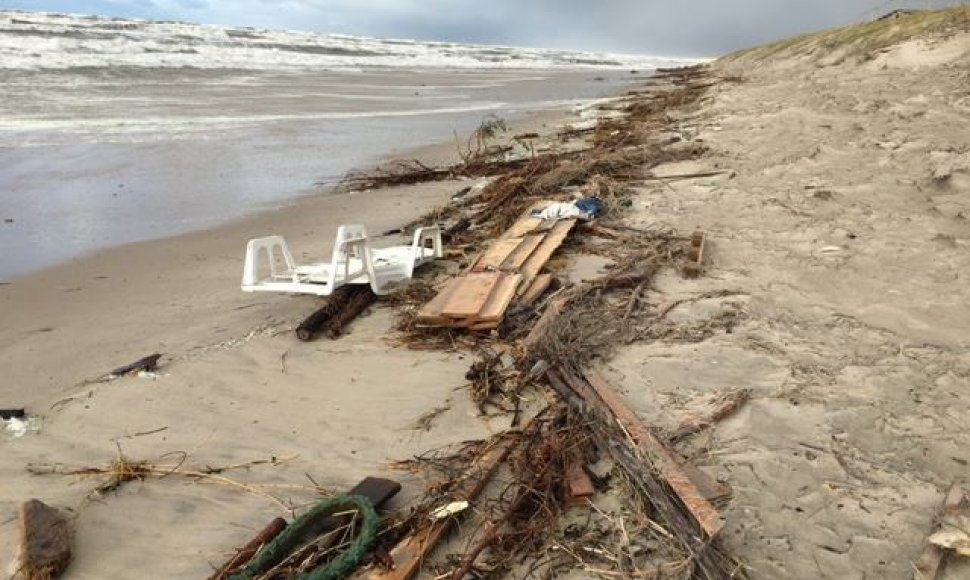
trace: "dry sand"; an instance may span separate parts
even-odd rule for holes
[[[689,302],[671,311],[672,321],[716,330],[703,342],[661,342],[625,348],[605,367],[646,420],[665,429],[676,425],[677,411],[706,394],[735,387],[752,388],[753,400],[711,433],[684,447],[705,468],[734,487],[723,538],[731,551],[749,566],[752,578],[909,578],[947,489],[955,481],[968,481],[970,456],[970,307],[970,252],[970,34],[961,34],[946,41],[910,42],[885,52],[869,63],[820,67],[804,58],[759,65],[744,60],[722,65],[723,73],[744,75],[743,85],[720,84],[698,113],[679,119],[682,135],[705,140],[713,153],[701,162],[657,168],[668,175],[712,167],[731,170],[730,176],[679,181],[640,190],[632,223],[665,223],[686,232],[699,226],[711,236],[708,275],[692,282],[669,274],[655,283],[654,303],[693,298],[706,291],[731,290],[738,295]],[[970,564],[952,562],[944,578],[970,578]]]

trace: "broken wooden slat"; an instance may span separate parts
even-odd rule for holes
[[[514,238],[500,239],[493,241],[491,245],[486,249],[475,263],[472,271],[479,272],[490,270],[497,270],[510,255],[520,246],[524,239],[515,237]]]
[[[556,223],[545,237],[540,245],[521,267],[520,272],[523,275],[525,284],[531,284],[531,281],[538,275],[542,268],[560,246],[575,224],[576,220],[572,219],[560,220]]]
[[[474,317],[474,322],[479,323],[498,322],[503,318],[506,310],[514,297],[521,278],[519,274],[502,274],[501,278],[480,311]]]
[[[542,295],[548,289],[552,282],[553,278],[552,274],[544,273],[537,276],[523,293],[517,304],[525,306],[530,306],[538,300]]]
[[[450,529],[455,518],[449,518],[434,520],[427,522],[398,543],[391,551],[389,556],[394,569],[383,571],[378,571],[370,575],[370,580],[408,580],[417,573],[426,557]],[[478,497],[487,482],[518,442],[517,438],[508,437],[503,439],[480,456],[451,494],[451,499],[455,501],[471,501]]]
[[[499,272],[485,272],[483,273],[472,273],[458,279],[461,283],[454,291],[442,311],[443,316],[453,318],[464,318],[474,316],[481,310],[500,278]]]
[[[705,533],[711,538],[715,538],[723,526],[723,521],[717,509],[708,501],[681,467],[681,463],[667,446],[657,439],[650,430],[599,374],[594,371],[587,371],[585,375],[589,384],[608,407],[617,421],[639,447],[645,451],[655,462],[661,474]]]
[[[522,239],[520,244],[510,253],[500,265],[499,269],[506,271],[518,271],[546,237],[541,234],[531,234]]]
[[[919,559],[915,565],[916,574],[914,580],[935,580],[944,567],[946,555],[945,550],[928,541]],[[945,497],[941,517],[956,515],[965,505],[967,499],[962,487],[958,484],[953,484]],[[939,522],[934,528],[940,528]]]
[[[523,341],[523,345],[530,350],[534,349],[539,343],[546,330],[564,309],[568,302],[568,297],[562,296],[551,300],[545,310],[528,335]]]
[[[19,565],[21,574],[28,580],[52,579],[60,575],[68,566],[72,558],[71,541],[71,530],[68,520],[57,510],[36,499],[32,499],[21,505],[19,516],[21,548]]]

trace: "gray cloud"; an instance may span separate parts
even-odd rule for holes
[[[177,19],[218,24],[297,29],[388,37],[565,48],[662,55],[712,56],[809,31],[868,19],[898,6],[937,7],[959,4],[959,0],[694,0],[677,3],[660,0],[494,0],[483,2],[476,0],[16,0],[5,1],[14,8],[98,13],[114,16]]]

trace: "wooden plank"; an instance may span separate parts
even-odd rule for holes
[[[530,306],[538,300],[549,287],[553,279],[552,274],[546,273],[538,275],[523,293],[518,303],[525,306]]]
[[[608,407],[617,421],[640,448],[652,458],[664,479],[680,499],[704,532],[712,539],[716,537],[723,526],[723,520],[718,511],[705,497],[681,467],[681,462],[668,447],[656,438],[650,430],[607,382],[596,371],[586,371],[585,375],[589,384]]]
[[[560,246],[575,224],[577,220],[571,219],[566,220],[559,220],[552,228],[535,251],[526,261],[521,268],[520,271],[524,278],[524,283],[523,288],[527,285],[531,284],[532,280],[537,276],[542,268]]]
[[[393,564],[393,569],[374,572],[369,576],[370,580],[408,580],[416,574],[427,556],[451,528],[456,518],[450,517],[444,519],[427,522],[398,543],[390,552],[390,559]],[[516,444],[518,438],[508,437],[503,439],[479,457],[475,464],[466,473],[463,479],[450,494],[452,501],[472,501],[478,497],[488,481]]]
[[[543,221],[541,218],[534,217],[530,214],[534,211],[540,210],[549,205],[556,202],[547,200],[538,201],[525,210],[513,225],[500,236],[500,238],[507,238],[522,237],[530,233],[542,225]]]
[[[475,263],[472,271],[479,272],[491,269],[498,270],[506,259],[520,246],[524,239],[517,237],[501,239],[494,240],[490,246],[486,249]]]
[[[473,317],[474,322],[478,323],[497,322],[501,321],[504,316],[506,310],[514,297],[521,278],[520,274],[502,274],[500,280],[484,305],[477,315]]]
[[[546,237],[541,234],[533,234],[525,237],[521,242],[504,260],[498,268],[505,271],[518,271]]]
[[[71,542],[71,530],[68,520],[57,510],[35,499],[23,503],[19,511],[21,548],[20,553],[19,570],[25,579],[56,578],[66,569],[72,559]]]
[[[438,294],[422,307],[417,314],[417,319],[420,321],[437,319],[442,317],[442,312],[445,306],[461,283],[459,278],[451,278]]]
[[[484,272],[482,273],[472,273],[459,278],[459,285],[449,299],[442,311],[443,316],[453,318],[461,318],[474,317],[482,308],[500,280],[500,272]]]
[[[935,580],[943,569],[945,562],[946,554],[945,550],[927,541],[926,545],[919,559],[915,565],[915,571],[914,580]],[[942,512],[943,517],[956,515],[966,506],[966,496],[961,485],[954,483],[945,497]],[[933,531],[941,527],[938,523]]]

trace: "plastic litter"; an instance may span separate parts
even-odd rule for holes
[[[565,202],[561,202],[555,203],[533,213],[534,216],[543,219],[552,219],[556,220],[577,218],[586,221],[594,219],[602,213],[603,205],[599,199],[595,198],[583,198],[571,203]]]
[[[446,518],[466,510],[470,505],[468,501],[456,501],[436,509],[429,514],[429,517],[433,520],[438,520]]]

